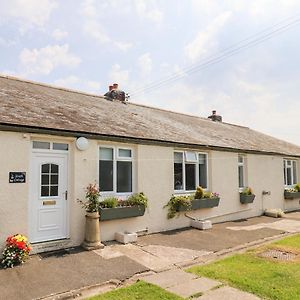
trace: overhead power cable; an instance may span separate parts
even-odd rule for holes
[[[186,68],[182,69],[182,73],[174,73],[165,78],[158,81],[155,81],[143,87],[135,89],[134,92],[130,93],[131,97],[141,94],[145,92],[149,93],[154,90],[170,84],[182,78],[206,68],[210,66],[218,63],[238,53],[262,43],[290,29],[295,26],[300,24],[300,18],[295,18],[295,16],[292,18],[288,18],[269,27],[261,31],[260,32],[242,40],[225,49],[218,54],[213,55],[201,61]],[[290,20],[295,19],[292,21]]]

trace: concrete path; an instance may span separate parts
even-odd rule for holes
[[[192,297],[193,299],[208,300],[216,300],[220,299],[233,300],[257,300],[261,299],[253,295],[224,285],[218,281],[203,277],[198,277],[195,275],[186,272],[180,269],[174,269],[163,272],[149,276],[143,278],[144,281],[157,285],[163,288],[184,298]]]

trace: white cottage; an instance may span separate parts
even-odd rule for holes
[[[4,76],[0,77],[0,243],[3,246],[7,235],[18,233],[27,235],[38,251],[78,245],[84,240],[84,212],[76,200],[84,198],[84,189],[90,183],[99,182],[103,197],[116,195],[122,199],[135,192],[143,192],[149,197],[149,206],[143,216],[105,221],[101,221],[101,236],[103,241],[112,240],[117,231],[130,231],[152,233],[190,226],[190,219],[183,214],[171,220],[167,219],[167,210],[163,208],[173,194],[186,194],[193,193],[197,185],[220,194],[220,202],[218,207],[189,211],[190,217],[209,218],[214,222],[259,216],[267,208],[280,208],[286,211],[300,209],[299,199],[284,199],[284,189],[300,181],[299,169],[300,147],[244,127],[223,122],[215,115],[208,119],[145,106],[123,101],[123,95],[117,99],[64,89]],[[256,196],[253,203],[241,204],[238,191],[245,186],[251,186]],[[88,145],[83,145],[77,140],[81,137],[87,138]]]

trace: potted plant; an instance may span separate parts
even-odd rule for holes
[[[300,198],[300,183],[299,183],[294,186],[294,187],[289,189],[285,189],[284,194],[284,198],[287,199],[293,200],[294,199]]]
[[[83,244],[82,242],[82,247],[87,250],[92,250],[102,248],[104,247],[101,242],[100,235],[99,214],[100,200],[99,202],[100,192],[96,184],[89,184],[85,191],[85,195],[86,201],[78,200],[84,209],[85,208],[86,213],[85,218],[86,218],[85,233],[85,238]]]
[[[3,252],[2,253],[2,264],[4,268],[8,268],[8,267],[12,268],[16,265],[23,264],[28,257],[31,250],[30,244],[29,244],[26,236],[20,234],[16,234],[12,236],[9,236],[6,240],[6,246]]]
[[[213,193],[209,191],[204,191],[202,187],[198,186],[194,195],[177,195],[179,196],[172,195],[169,201],[164,207],[168,207],[168,213],[167,215],[168,219],[175,217],[178,212],[190,210],[195,210],[205,208],[210,208],[217,207],[219,204],[220,198],[218,193]]]
[[[101,221],[126,218],[134,217],[143,216],[145,212],[145,208],[147,207],[148,200],[146,196],[142,193],[136,193],[128,197],[126,200],[122,200],[115,197],[111,197],[107,198],[100,202],[99,208],[100,218]]]
[[[255,195],[253,193],[252,189],[249,187],[245,187],[242,191],[241,193],[240,191],[240,201],[242,204],[253,203],[254,199],[255,199]]]

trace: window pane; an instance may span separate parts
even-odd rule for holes
[[[196,188],[196,174],[195,169],[196,171],[196,165],[194,164],[185,164],[185,168],[186,184],[186,190],[195,190]]]
[[[113,161],[110,161],[100,160],[99,165],[99,183],[100,191],[113,191]]]
[[[174,155],[174,162],[177,163],[182,163],[183,161],[183,153],[181,152],[175,152]]]
[[[60,143],[53,143],[53,150],[68,150],[68,144]]]
[[[174,166],[174,190],[182,190],[183,188],[183,164],[181,163],[176,163],[175,161]]]
[[[202,154],[199,154],[199,185],[203,188],[207,188],[207,168],[206,159],[206,155]]]
[[[196,152],[186,151],[185,152],[185,160],[188,162],[197,162],[197,156]]]
[[[293,184],[297,184],[297,180],[296,165],[296,161],[293,161],[293,165],[292,163],[293,169]]]
[[[49,196],[49,186],[48,185],[46,186],[41,186],[41,194],[42,198],[44,196]]]
[[[57,185],[58,183],[58,175],[51,175],[51,185]]]
[[[127,158],[131,158],[131,150],[129,149],[119,149],[118,152],[118,156],[121,157]]]
[[[58,186],[51,186],[50,189],[50,196],[58,196]]]
[[[113,160],[113,149],[111,148],[100,148],[100,160],[104,160],[109,161]]]
[[[287,185],[292,185],[292,174],[291,169],[289,166],[287,169]]]
[[[44,185],[48,185],[49,183],[49,176],[47,173],[46,175],[42,175],[41,178],[41,184]]]
[[[50,142],[43,142],[37,141],[33,141],[33,148],[36,149],[50,149]]]
[[[117,164],[117,192],[132,192],[132,163],[128,161],[118,161]]]
[[[243,173],[244,168],[243,166],[239,166],[238,169],[239,184],[239,188],[245,187],[244,186],[244,171]]]
[[[43,164],[42,167],[42,173],[50,173],[50,164]]]
[[[55,164],[51,164],[51,173],[54,174],[58,174],[58,172],[59,166]]]

